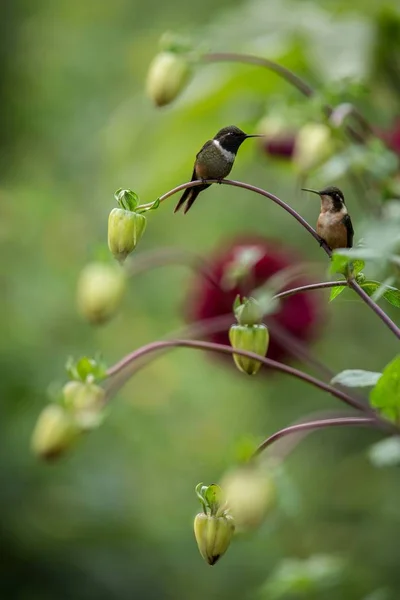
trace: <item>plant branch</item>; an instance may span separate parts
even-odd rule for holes
[[[365,291],[354,279],[348,279],[348,286],[352,288],[355,292],[379,317],[393,333],[400,340],[400,329],[390,318],[385,312]]]
[[[315,95],[315,90],[301,78],[285,67],[271,60],[256,56],[239,53],[222,52],[220,53],[208,53],[203,55],[202,59],[207,62],[230,62],[251,64],[263,67],[275,73],[281,77],[305,96],[309,98]],[[351,113],[357,120],[367,131],[372,132],[372,128],[358,110],[353,105]],[[349,136],[355,141],[362,144],[365,143],[365,138],[361,135],[352,127],[346,124],[345,129]],[[334,108],[330,105],[326,103],[323,107],[324,112],[329,119],[334,112]]]
[[[372,418],[380,422],[382,421],[377,414],[367,405],[344,392],[316,378],[293,367],[256,354],[252,352],[235,349],[230,346],[205,341],[176,339],[174,340],[163,340],[154,342],[144,346],[129,354],[107,371],[107,376],[111,377],[124,371],[130,364],[148,354],[159,351],[165,348],[174,347],[182,347],[196,349],[204,351],[212,351],[231,355],[235,354],[258,360],[265,366],[270,368],[287,374],[302,380],[336,397],[353,408],[368,414]]]
[[[310,97],[314,95],[314,90],[303,80],[291,71],[283,66],[271,60],[256,56],[237,53],[220,52],[218,53],[208,53],[202,56],[202,59],[207,62],[238,62],[250,64],[263,67],[274,72],[284,79],[304,95]]]
[[[175,194],[187,188],[205,184],[219,184],[228,185],[241,188],[256,193],[269,199],[280,206],[301,224],[318,242],[330,257],[331,251],[328,245],[324,242],[313,228],[296,210],[279,198],[263,189],[253,185],[238,181],[225,179],[220,180],[212,179],[208,180],[196,180],[184,183],[176,187],[159,197],[158,199],[160,203]],[[141,208],[149,208],[154,203],[149,203],[147,204],[141,205]]]
[[[320,282],[312,284],[309,284],[286,290],[275,295],[273,299],[282,299],[296,294],[314,290],[330,288],[339,287],[348,285],[347,280],[340,280],[336,281]]]
[[[267,198],[277,204],[287,212],[301,224],[314,238],[324,250],[330,258],[332,254],[332,249],[323,241],[314,229],[296,210],[276,196],[256,186],[242,182],[225,179],[220,180],[198,180],[187,182],[176,187],[161,196],[158,201],[162,202],[173,195],[187,188],[205,184],[203,183],[212,184],[217,183],[237,187],[251,191]],[[352,288],[360,297],[379,317],[395,335],[400,340],[400,329],[390,318],[368,295],[354,279],[348,278],[348,286]],[[147,208],[154,203],[149,203],[141,206]]]
[[[321,419],[310,421],[302,422],[289,426],[278,431],[270,436],[259,445],[252,458],[259,456],[264,450],[283,437],[304,432],[308,432],[323,428],[343,426],[368,426],[382,429],[383,424],[377,421],[376,419],[367,417],[338,417],[340,418]]]

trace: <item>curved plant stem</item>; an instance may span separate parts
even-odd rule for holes
[[[242,182],[224,179],[222,180],[198,180],[184,183],[176,187],[164,194],[159,198],[160,203],[175,194],[189,187],[193,187],[204,183],[211,184],[217,183],[237,187],[251,191],[267,198],[277,204],[287,212],[301,224],[314,238],[324,250],[329,257],[333,254],[330,248],[318,235],[314,229],[296,210],[276,196],[256,186]],[[347,283],[360,297],[379,317],[395,335],[400,340],[400,329],[390,318],[368,295],[354,279],[349,278]],[[151,206],[153,203],[142,205],[143,209]]]
[[[231,355],[235,354],[258,360],[264,365],[270,368],[287,374],[302,380],[336,397],[351,407],[368,414],[372,418],[380,422],[379,416],[367,405],[344,392],[318,379],[291,366],[260,356],[255,353],[247,351],[235,349],[230,346],[204,341],[175,339],[173,340],[165,340],[153,342],[140,348],[129,354],[107,371],[107,376],[111,377],[124,371],[130,364],[148,354],[159,351],[165,348],[174,347],[182,347],[196,349],[206,351],[212,351]]]
[[[400,329],[390,318],[385,312],[365,291],[354,279],[348,279],[348,286],[352,288],[358,295],[379,317],[393,333],[400,340]]]
[[[301,78],[285,67],[271,60],[256,56],[239,53],[220,52],[218,53],[208,53],[203,55],[202,58],[205,62],[230,62],[251,64],[263,67],[275,73],[281,77],[305,96],[309,98],[315,95],[315,90]],[[351,113],[367,132],[372,132],[372,128],[358,110],[352,106]],[[345,129],[349,136],[355,141],[362,144],[365,143],[365,138],[351,126],[346,124]],[[331,117],[334,111],[333,107],[327,103],[322,107],[327,117]]]
[[[323,428],[343,426],[368,426],[381,429],[384,423],[379,423],[376,419],[368,417],[337,417],[339,418],[321,419],[298,423],[287,427],[280,430],[270,436],[259,445],[253,456],[254,458],[278,440],[286,436],[304,432],[308,432]]]
[[[288,69],[277,63],[268,59],[252,55],[248,55],[239,53],[217,52],[219,53],[208,53],[200,57],[207,62],[238,62],[256,65],[269,69],[280,76],[304,95],[310,97],[314,95],[314,90],[303,80]]]
[[[219,184],[237,187],[251,191],[267,198],[280,206],[301,224],[316,240],[325,250],[330,257],[331,251],[328,245],[321,239],[313,228],[296,210],[279,198],[263,189],[253,185],[238,181],[225,179],[219,180],[212,179],[208,180],[198,180],[187,182],[176,187],[159,197],[158,199],[160,203],[175,194],[187,188],[205,184]],[[149,208],[153,203],[141,205],[141,208]]]
[[[289,289],[279,293],[274,296],[274,299],[282,299],[291,296],[295,294],[300,293],[307,291],[330,288],[338,287],[347,286],[348,284],[347,280],[335,281],[322,282],[300,286],[296,288]]]

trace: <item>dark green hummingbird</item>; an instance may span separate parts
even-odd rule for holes
[[[214,179],[221,180],[228,176],[232,168],[239,148],[245,139],[253,137],[264,137],[264,134],[258,134],[248,135],[236,126],[229,126],[220,130],[213,139],[206,142],[196,156],[191,181]],[[184,214],[190,209],[200,192],[206,189],[210,184],[204,184],[185,189],[183,194],[177,204],[174,211],[175,213],[186,203],[184,210]]]

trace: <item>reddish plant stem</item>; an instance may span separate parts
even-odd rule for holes
[[[203,55],[202,59],[207,62],[230,62],[252,64],[256,66],[260,66],[272,71],[281,77],[305,96],[309,98],[315,95],[315,90],[301,78],[285,67],[271,60],[256,56],[239,53],[221,52],[217,53],[208,53]],[[353,140],[361,144],[365,143],[365,137],[349,125],[345,125],[345,131]],[[363,127],[367,132],[372,132],[372,128],[366,120],[355,107],[352,107],[351,113]],[[328,118],[333,114],[334,108],[330,105],[326,103],[323,107],[324,112]]]
[[[329,257],[333,256],[330,248],[318,235],[312,226],[294,209],[276,196],[256,186],[241,182],[232,180],[222,179],[224,180],[207,180],[203,181],[199,180],[188,182],[180,185],[171,190],[159,198],[160,202],[164,201],[169,197],[189,187],[193,187],[205,183],[212,184],[217,183],[237,187],[251,191],[267,198],[277,204],[287,212],[301,224],[314,238],[324,250]],[[354,279],[348,278],[348,284],[360,297],[377,315],[387,326],[398,339],[400,339],[400,329],[390,318],[368,295]],[[154,203],[150,203],[142,206],[147,208]]]
[[[347,286],[348,284],[347,280],[342,280],[340,281],[334,281],[322,282],[300,286],[296,288],[289,289],[279,293],[274,296],[275,299],[282,299],[293,295],[297,293],[322,289],[338,287]]]
[[[318,429],[325,428],[343,426],[367,426],[382,429],[384,424],[376,421],[376,419],[367,417],[338,417],[340,418],[322,419],[298,423],[282,429],[274,433],[261,443],[255,452],[253,458],[258,456],[267,448],[280,439],[286,436],[296,434],[303,432],[310,432]]]
[[[291,71],[283,66],[271,60],[256,56],[238,53],[222,52],[215,53],[208,53],[202,56],[202,59],[207,62],[239,62],[263,67],[275,73],[284,79],[306,97],[310,97],[314,95],[314,90],[303,80]]]
[[[129,354],[107,371],[107,376],[110,377],[117,375],[126,369],[130,364],[148,354],[159,351],[165,348],[174,347],[181,347],[218,352],[224,354],[236,354],[249,358],[256,359],[264,365],[270,368],[287,374],[302,380],[336,397],[353,408],[368,414],[372,418],[380,422],[382,421],[377,414],[367,405],[344,392],[318,379],[291,366],[260,356],[255,353],[247,351],[235,349],[229,346],[205,341],[176,339],[174,340],[165,340],[153,342],[140,348]]]

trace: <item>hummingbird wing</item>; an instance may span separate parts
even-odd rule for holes
[[[186,206],[184,210],[185,214],[190,208],[201,191],[207,188],[211,184],[206,184],[187,188],[185,189],[174,210],[174,214],[176,212],[186,203]],[[203,146],[196,156],[196,161],[193,170],[191,181],[196,181],[202,178],[198,176],[196,170],[196,166],[197,160],[201,155],[202,151],[212,144],[213,142],[212,140],[208,140]]]
[[[350,249],[353,245],[354,230],[352,224],[351,217],[347,214],[343,216],[342,222],[345,226],[347,231],[347,243],[346,247]]]

